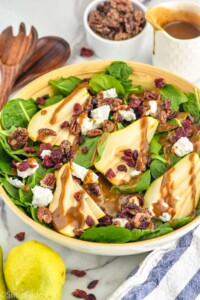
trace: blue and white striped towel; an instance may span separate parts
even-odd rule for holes
[[[145,259],[137,271],[124,282],[108,300],[191,300],[196,299],[200,300],[200,225],[188,233],[177,241],[169,244],[161,249],[155,250]]]

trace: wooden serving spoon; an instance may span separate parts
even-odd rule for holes
[[[13,31],[11,26],[7,28],[1,33],[0,38],[0,63],[1,75],[0,98],[0,111],[8,99],[9,95],[11,92],[15,81],[23,65],[28,59],[32,54],[36,48],[38,39],[37,30],[32,26],[30,32],[27,37],[24,23],[20,24],[19,32],[17,36],[13,36]]]
[[[39,38],[36,50],[29,59],[24,65],[21,71],[14,84],[13,91],[26,84],[30,82],[36,78],[56,68],[63,66],[68,59],[71,53],[69,44],[63,39],[58,37],[50,36]]]

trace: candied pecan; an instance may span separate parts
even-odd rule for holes
[[[86,274],[86,272],[82,270],[71,270],[71,274],[76,276],[77,277],[81,278],[85,276]]]
[[[84,230],[80,228],[75,228],[73,231],[76,236],[81,236],[83,234]]]
[[[28,130],[25,128],[18,128],[18,129],[14,131],[11,135],[11,136],[8,137],[8,142],[13,150],[19,149],[23,147],[25,145],[26,145],[28,138]]]
[[[81,131],[81,128],[77,121],[78,120],[74,117],[73,117],[70,123],[69,129],[70,133],[74,135],[78,135]]]
[[[69,126],[69,122],[67,121],[63,121],[65,122],[61,123],[60,128],[63,129],[70,127]]]
[[[87,187],[88,192],[92,195],[97,197],[101,195],[101,191],[100,187],[98,183],[91,183],[93,184],[88,184]]]
[[[156,78],[154,81],[156,88],[159,88],[160,89],[164,87],[165,85],[165,80],[162,78]]]
[[[74,196],[74,198],[78,201],[80,201],[84,198],[85,192],[81,190],[76,192],[75,192],[73,196]]]
[[[25,232],[19,232],[19,233],[15,235],[15,238],[19,241],[23,241],[25,238]]]
[[[148,101],[152,100],[156,100],[159,99],[159,94],[155,91],[150,91],[147,89],[144,90],[144,96],[143,94],[144,100],[148,100]]]
[[[41,206],[39,207],[38,208],[37,213],[37,217],[39,221],[40,222],[44,222],[46,224],[50,224],[52,221],[52,214],[50,210],[47,207]]]
[[[102,128],[103,126],[103,131],[106,132],[113,132],[115,129],[115,124],[112,122],[108,120],[104,120],[103,123]]]
[[[121,99],[117,98],[102,98],[102,93],[99,93],[97,96],[97,106],[99,107],[105,105],[109,105],[112,112],[113,111],[117,111],[121,106],[123,102]]]
[[[86,134],[88,137],[94,137],[98,136],[102,134],[102,130],[100,129],[90,129],[92,130],[88,130]]]
[[[34,147],[25,147],[24,146],[23,151],[29,154],[37,152],[36,151]]]
[[[133,228],[146,229],[151,225],[151,215],[147,209],[142,209],[141,211],[137,212],[136,213],[130,221],[131,225],[132,225],[135,227]]]
[[[98,220],[99,222],[99,226],[108,226],[112,224],[112,218],[113,220],[112,216],[111,216],[107,214],[106,215]]]
[[[38,130],[38,136],[40,141],[41,139],[41,141],[45,139],[50,136],[56,136],[57,134],[54,130],[47,128],[43,128]]]
[[[55,183],[55,179],[56,181],[55,175],[53,173],[49,173],[47,174],[46,174],[44,178],[40,180],[40,185],[46,188],[53,189],[54,189]]]
[[[72,293],[72,294],[75,298],[86,299],[87,294],[84,290],[78,289],[77,289],[73,292]]]
[[[139,107],[141,105],[142,101],[141,97],[135,96],[137,95],[132,94],[129,98],[129,100],[128,104],[131,108],[135,109]]]
[[[130,34],[132,33],[135,26],[135,23],[133,19],[133,15],[131,13],[127,13],[124,17],[125,28],[127,33]]]
[[[117,169],[118,171],[122,171],[127,172],[127,168],[126,165],[122,164],[118,166]]]
[[[90,282],[87,287],[88,289],[92,289],[95,288],[99,281],[100,280],[94,280]]]
[[[66,140],[63,140],[60,145],[60,148],[63,154],[66,155],[70,153],[71,151],[71,145],[70,141]]]
[[[86,146],[85,146],[81,148],[81,152],[84,154],[88,152],[89,150],[90,149]]]
[[[73,109],[74,114],[79,114],[83,111],[82,107],[79,103],[75,103]]]
[[[85,57],[90,57],[94,55],[94,51],[93,50],[88,48],[82,47],[80,52],[80,56]]]
[[[132,151],[131,149],[128,149],[124,150],[124,155],[127,156],[132,157],[133,152]]]
[[[51,159],[48,155],[45,155],[43,161],[43,166],[46,168],[50,168],[54,166],[54,164]]]
[[[94,226],[95,225],[95,221],[94,220],[91,216],[88,215],[86,218],[85,223],[90,227]]]
[[[84,112],[89,112],[94,108],[94,104],[92,103],[92,99],[93,98],[89,97],[88,98],[85,102],[83,108]]]
[[[110,168],[110,170],[109,168],[105,175],[105,177],[109,179],[109,178],[113,178],[116,177],[116,173]]]

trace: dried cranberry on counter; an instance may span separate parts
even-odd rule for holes
[[[19,232],[19,233],[15,235],[15,238],[19,241],[23,241],[25,238],[25,232]]]
[[[93,294],[88,294],[85,299],[86,300],[96,300],[96,296]]]
[[[77,277],[81,278],[85,276],[86,274],[86,272],[82,270],[71,270],[71,274]]]
[[[99,281],[100,280],[94,280],[90,282],[87,287],[88,289],[92,289],[95,288]]]
[[[94,51],[93,50],[88,48],[82,47],[80,51],[80,56],[85,57],[90,57],[94,55]]]
[[[76,289],[73,293],[72,291],[72,295],[76,298],[82,299],[86,299],[87,295],[87,291],[86,293],[85,291],[80,289]]]

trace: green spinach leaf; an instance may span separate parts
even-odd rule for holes
[[[184,218],[173,220],[172,219],[171,224],[174,230],[175,230],[189,223],[193,220],[194,220],[195,217],[184,217]]]
[[[125,243],[131,240],[131,234],[129,230],[125,228],[114,226],[108,226],[106,227],[95,227],[87,230],[81,235],[80,239],[82,240],[94,242],[105,243]]]
[[[13,126],[26,128],[30,120],[37,111],[38,109],[37,105],[33,99],[26,100],[20,99],[14,99],[12,100],[7,102],[3,109],[2,108],[1,119],[1,123],[3,128],[7,130],[11,128]]]
[[[5,190],[8,194],[9,195],[13,198],[17,200],[19,199],[19,190],[17,188],[10,184],[10,183],[6,178],[2,178],[1,181],[2,184]]]
[[[76,87],[81,83],[81,79],[77,78],[79,77],[72,76],[68,76],[70,77],[64,78],[63,77],[57,80],[50,80],[49,83],[53,88],[64,96],[66,96],[73,92]]]
[[[143,230],[137,229],[133,229],[131,232],[131,237],[130,241],[136,241],[140,239],[142,237],[151,233],[152,233],[152,230],[150,229]]]
[[[183,91],[170,84],[166,84],[163,88],[160,89],[160,93],[166,98],[164,99],[170,99],[171,101],[171,107],[172,111],[179,111],[179,105],[188,101],[188,100],[187,96],[183,93]]]
[[[152,161],[150,165],[150,171],[153,178],[156,179],[161,176],[167,171],[167,167],[166,163],[156,159]]]
[[[89,84],[93,91],[97,93],[101,91],[107,90],[113,88],[115,88],[118,95],[125,95],[125,91],[121,83],[114,77],[113,76],[101,73],[96,75],[90,80]]]
[[[4,174],[8,174],[12,175],[12,171],[11,164],[12,160],[11,158],[4,149],[1,143],[0,144],[0,171]]]
[[[162,225],[156,229],[154,230],[149,234],[147,234],[141,237],[140,240],[147,240],[159,237],[166,234],[173,232],[173,228],[170,227],[172,226],[167,226],[164,224]]]
[[[184,103],[183,104],[183,109],[185,112],[189,112],[194,118],[195,122],[198,122],[200,118],[200,108],[199,99],[196,97],[198,97],[198,93],[195,94],[191,93],[187,95],[188,99],[188,102]]]
[[[126,63],[121,61],[116,61],[112,63],[111,64],[107,70],[108,74],[114,77],[119,80],[127,80],[129,76],[133,73],[133,69]]]
[[[39,105],[39,106],[41,109],[57,103],[61,101],[63,99],[63,95],[55,95],[51,97],[50,97],[45,100],[45,104],[43,105]]]

